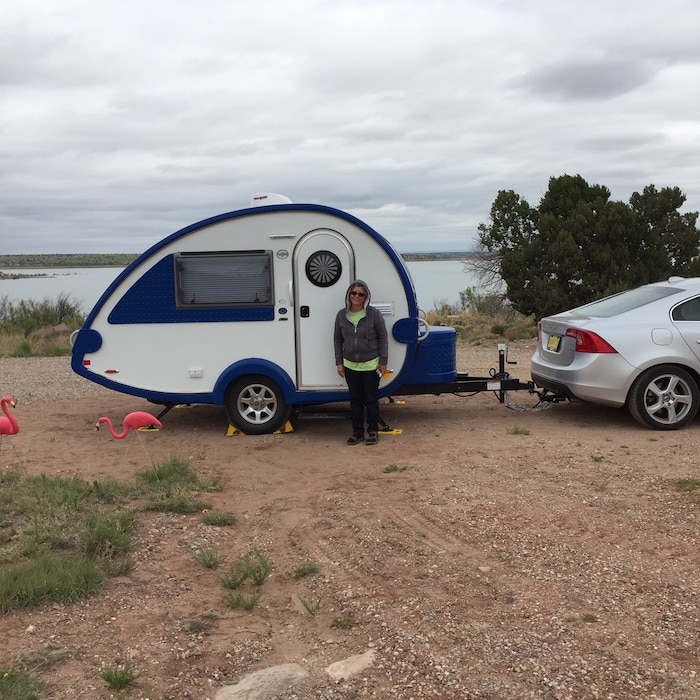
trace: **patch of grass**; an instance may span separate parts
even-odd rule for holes
[[[391,464],[384,468],[383,472],[386,473],[404,472],[408,469],[407,468],[406,466],[400,467],[399,466],[395,464]]]
[[[317,613],[320,607],[320,598],[313,601],[309,601],[302,597],[298,595],[298,598],[302,605],[309,615],[313,616]]]
[[[20,656],[18,665],[22,668],[30,672],[49,667],[59,663],[71,657],[71,653],[66,651],[57,651],[56,648],[49,645],[41,648],[34,651],[25,653]]]
[[[144,508],[157,512],[166,512],[187,515],[199,512],[207,511],[212,507],[209,502],[193,498],[193,493],[213,489],[220,486],[219,480],[209,481],[202,481],[191,467],[188,461],[172,456],[160,464],[153,464],[146,470],[138,474],[137,478],[143,489],[144,493],[148,499]]]
[[[207,630],[207,624],[200,620],[195,620],[188,623],[186,627],[186,631],[191,634],[199,634]]]
[[[184,515],[188,515],[203,511],[211,506],[210,502],[198,500],[193,500],[189,494],[174,494],[164,493],[152,498],[146,503],[145,508],[152,511],[166,513],[171,513]]]
[[[262,592],[258,590],[251,593],[245,593],[242,591],[239,590],[235,591],[229,591],[227,594],[226,599],[231,608],[237,609],[241,608],[245,610],[250,610],[257,605],[261,597]]]
[[[608,490],[609,482],[607,481],[602,481],[604,482],[600,482],[594,486],[595,490],[599,492],[604,492]]]
[[[210,548],[201,548],[203,549],[189,550],[193,559],[206,568],[211,569],[216,569],[223,564],[226,558],[225,556],[220,554],[216,549]]]
[[[248,572],[239,560],[231,569],[228,575],[221,576],[220,581],[223,587],[230,590],[235,590],[241,587],[248,579]]]
[[[65,660],[71,656],[70,652],[63,651],[59,652],[53,647],[48,646],[23,654],[19,658],[15,667],[8,669],[0,669],[0,700],[39,700],[42,691],[46,685],[44,681],[34,676],[37,671],[46,669]]]
[[[688,492],[692,492],[696,490],[700,489],[700,480],[696,479],[682,479],[677,481],[677,488],[682,491]]]
[[[197,619],[189,621],[185,626],[185,630],[190,634],[200,634],[211,630],[214,625],[214,621],[218,619],[218,615],[213,612],[208,612],[199,616]]]
[[[256,548],[254,548],[248,556],[250,563],[250,571],[249,575],[255,584],[260,585],[264,582],[267,577],[271,572],[273,567],[268,557],[262,553]]]
[[[249,552],[239,557],[237,561],[233,564],[229,575],[221,577],[221,582],[224,587],[232,590],[237,589],[245,582],[250,580],[257,585],[261,585],[272,570],[272,565],[268,557],[256,548],[254,548]]]
[[[201,521],[204,525],[217,526],[221,527],[226,526],[232,526],[238,521],[234,515],[226,513],[214,512],[207,510],[202,513]]]
[[[114,513],[102,513],[88,514],[82,521],[81,548],[89,558],[112,561],[116,556],[129,551],[131,547],[131,537],[136,528],[136,514],[132,511]]]
[[[193,496],[202,484],[186,462],[172,458],[163,464],[156,465],[134,481],[122,483],[112,480],[87,482],[76,477],[62,478],[44,474],[24,478],[19,470],[7,469],[0,474],[0,613],[19,607],[29,607],[47,603],[66,604],[92,594],[102,586],[107,577],[126,574],[133,570],[135,563],[128,555],[131,549],[139,512],[150,506],[177,512],[194,510],[201,510],[201,503]]]
[[[101,678],[112,688],[116,690],[120,690],[125,688],[138,678],[139,674],[133,670],[129,661],[127,661],[119,668],[108,667],[100,673]]]
[[[230,607],[251,610],[259,601],[263,591],[259,588],[272,570],[272,565],[268,557],[254,547],[249,553],[240,556],[232,566],[228,575],[221,576],[220,580],[224,588],[228,589],[226,599]],[[251,590],[256,585],[257,589]]]
[[[598,621],[598,620],[597,616],[591,613],[585,613],[581,618],[582,621],[586,623],[594,623]]]
[[[188,461],[172,456],[164,462],[160,464],[153,464],[146,470],[137,475],[140,480],[151,486],[158,485],[161,489],[168,486],[173,487],[192,486],[197,483],[197,476]]]
[[[508,430],[509,434],[516,435],[530,435],[530,430],[526,428],[521,427],[517,425],[515,425]]]
[[[591,455],[591,458],[593,462],[599,463],[603,461],[604,459],[605,458],[601,455]]]
[[[320,567],[316,564],[311,563],[308,563],[297,566],[294,571],[294,578],[301,578],[318,573],[320,571]]]
[[[39,700],[41,691],[45,688],[45,682],[32,676],[24,669],[0,669],[0,697],[3,700]]]
[[[346,616],[340,616],[334,618],[331,623],[331,627],[342,629],[350,629],[354,627],[357,623],[354,617]]]
[[[74,602],[97,591],[104,583],[105,575],[96,563],[84,556],[51,553],[38,555],[35,559],[20,562],[4,568],[0,574],[0,612],[3,613],[15,607],[32,607],[48,602],[63,604]]]

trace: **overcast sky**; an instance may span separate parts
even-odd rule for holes
[[[648,186],[679,186],[688,198],[683,211],[700,211],[700,3],[696,0],[588,0],[584,4],[551,0],[268,0],[256,3],[233,0],[24,0],[0,3],[0,252],[140,252],[178,229],[209,216],[246,207],[253,192],[279,192],[298,202],[322,203],[347,210],[377,229],[401,251],[469,249],[499,190],[514,190],[536,207],[552,176],[581,174],[590,184],[606,185],[616,201]]]

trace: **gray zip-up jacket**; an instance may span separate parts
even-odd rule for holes
[[[335,365],[343,365],[343,358],[355,362],[364,362],[379,357],[379,365],[386,365],[388,361],[388,339],[386,327],[382,314],[375,308],[369,305],[370,296],[368,286],[360,280],[355,280],[346,293],[346,307],[338,311],[335,321],[334,334]],[[365,302],[365,315],[356,326],[348,319],[347,312],[349,305],[349,290],[358,285],[363,286],[368,292]]]

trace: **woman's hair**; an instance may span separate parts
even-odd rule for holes
[[[347,308],[350,309],[350,295],[352,291],[362,290],[366,295],[363,301],[363,306],[367,306],[369,303],[370,295],[370,291],[367,285],[364,281],[360,280],[354,280],[350,285],[347,290],[345,299]]]

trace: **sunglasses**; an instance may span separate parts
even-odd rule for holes
[[[357,296],[362,298],[366,297],[366,294],[362,292],[353,291],[349,293],[352,296]]]

